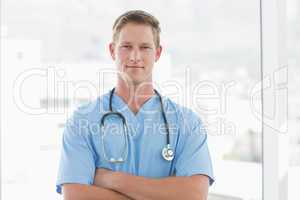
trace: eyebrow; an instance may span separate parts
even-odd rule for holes
[[[122,41],[121,45],[128,44],[133,44],[130,42],[125,42],[127,41],[123,42]],[[149,43],[141,43],[141,45],[151,46],[151,44]]]
[[[142,43],[142,45],[152,46],[151,45],[150,43]]]

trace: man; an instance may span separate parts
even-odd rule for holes
[[[190,110],[178,105],[165,97],[161,97],[153,86],[152,75],[154,63],[159,60],[162,50],[159,37],[160,31],[159,23],[155,17],[143,11],[129,11],[119,17],[113,27],[113,40],[109,47],[111,56],[115,63],[119,72],[116,87],[108,93],[103,95],[94,102],[78,109],[68,123],[63,135],[63,144],[57,184],[57,192],[63,193],[65,200],[81,200],[85,199],[94,200],[134,199],[173,199],[203,200],[207,198],[208,186],[213,183],[212,165],[206,141],[207,137],[200,119]],[[107,111],[120,112],[128,126],[128,133],[123,135],[124,129],[117,129],[117,134],[110,134],[114,128],[98,129]],[[120,116],[113,116],[103,120],[105,125],[121,122]],[[161,151],[166,147],[166,142],[169,149]],[[165,134],[168,128],[169,134]]]

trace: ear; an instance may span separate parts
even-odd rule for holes
[[[113,60],[115,60],[115,45],[112,41],[109,45],[109,48],[110,54]]]
[[[155,58],[155,62],[157,62],[159,59],[161,55],[162,51],[162,46],[158,46],[160,47],[156,48]]]

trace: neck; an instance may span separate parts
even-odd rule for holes
[[[117,85],[115,91],[116,94],[123,99],[123,100],[129,107],[134,113],[137,113],[141,106],[149,99],[155,94],[152,82],[147,83],[135,84],[128,84],[121,80],[118,80]]]

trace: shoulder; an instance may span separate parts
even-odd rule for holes
[[[87,103],[81,105],[74,110],[71,117],[68,119],[67,124],[69,125],[73,125],[77,126],[82,125],[87,125],[89,126],[94,123],[97,124],[99,121],[102,114],[106,112],[108,103],[108,96],[109,95],[105,94],[101,96],[100,96],[93,100]]]
[[[167,112],[176,112],[176,113],[181,120],[188,119],[192,122],[201,121],[200,118],[197,113],[190,108],[181,104],[179,104],[175,102],[169,98],[165,96],[164,97],[164,101],[166,102]]]
[[[186,106],[179,104],[175,102],[169,98],[165,96],[163,97],[166,105],[166,112],[170,114],[171,115],[175,115],[177,119],[176,121],[177,125],[178,126],[182,129],[189,130],[193,129],[197,127],[201,127],[204,128],[204,125],[202,120],[200,116],[194,111]]]

